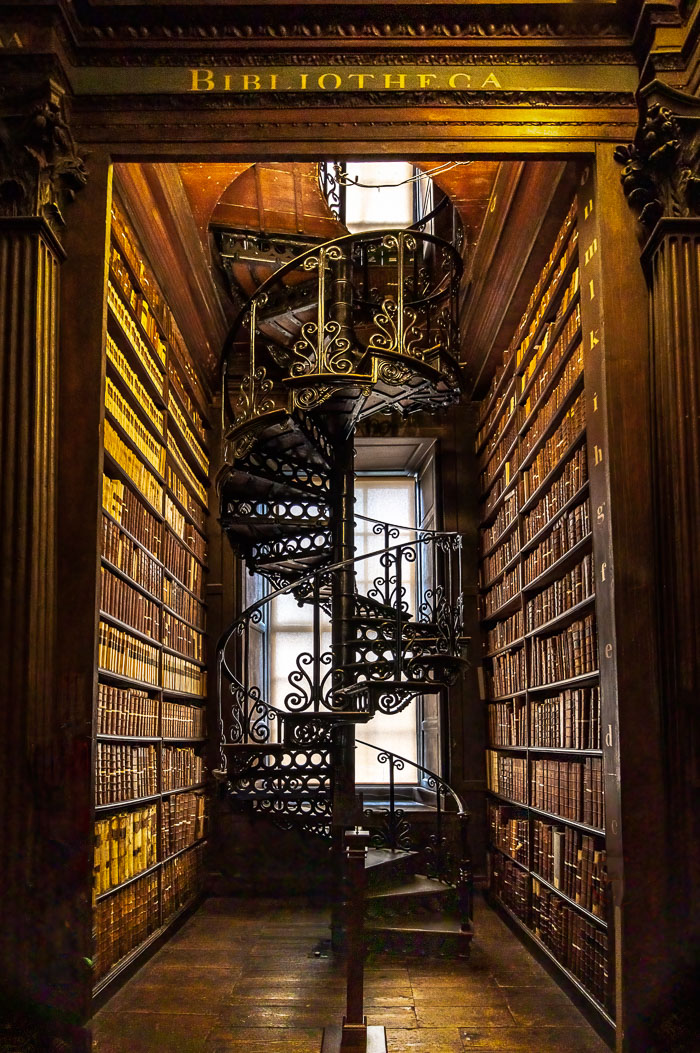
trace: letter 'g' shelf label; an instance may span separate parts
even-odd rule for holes
[[[547,67],[532,62],[518,65],[341,65],[308,67],[275,65],[265,66],[229,66],[97,67],[76,67],[70,71],[69,78],[76,94],[112,95],[117,94],[230,94],[314,92],[329,95],[339,92],[460,92],[469,91],[495,93],[502,91],[635,91],[637,83],[636,69],[633,65],[612,67],[601,64],[578,66],[573,63]]]

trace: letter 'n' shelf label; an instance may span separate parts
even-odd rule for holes
[[[636,67],[564,64],[553,66],[524,63],[520,65],[489,66],[485,65],[448,65],[352,66],[336,65],[324,67],[255,66],[121,67],[76,67],[70,71],[69,77],[75,94],[216,94],[268,92],[274,93],[309,92],[332,94],[338,92],[393,92],[414,91],[459,92],[466,91],[489,92],[528,90],[560,91],[634,91],[637,84]]]

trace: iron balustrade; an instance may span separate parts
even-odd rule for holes
[[[384,808],[379,803],[368,807],[364,813],[366,824],[370,831],[370,843],[372,847],[394,851],[420,851],[424,875],[454,886],[457,892],[458,907],[463,930],[467,931],[472,914],[473,888],[473,875],[468,836],[470,813],[462,799],[446,780],[425,766],[372,743],[357,739],[355,744],[372,750],[376,753],[378,763],[388,765],[388,807]],[[404,771],[407,765],[415,769],[420,776],[420,785],[434,795],[434,808],[414,813],[399,805],[396,788],[396,773]],[[419,815],[433,819],[432,832],[426,837],[420,835],[417,819]],[[448,825],[456,823],[456,831],[447,829]]]

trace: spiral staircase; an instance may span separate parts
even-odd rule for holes
[[[417,826],[397,795],[396,773],[411,763],[387,750],[375,750],[388,772],[387,801],[365,807],[355,785],[355,729],[378,712],[397,713],[417,697],[449,688],[466,668],[461,579],[461,535],[416,530],[408,537],[389,524],[375,523],[376,551],[356,557],[354,546],[354,433],[360,422],[377,414],[438,410],[457,401],[463,384],[457,359],[457,298],[462,262],[452,245],[414,228],[346,235],[310,248],[278,268],[241,310],[222,357],[223,464],[217,480],[222,528],[250,571],[266,579],[267,594],[242,612],[217,643],[217,669],[221,744],[219,778],[232,807],[329,842],[338,891],[334,903],[334,939],[342,938],[342,841],[344,829],[363,824],[372,832],[372,848],[368,856],[368,936],[373,946],[464,955],[471,939],[471,873],[467,840],[468,811],[445,779],[415,763],[416,779],[429,799],[432,827]],[[254,634],[275,597],[287,594],[312,608],[313,630],[310,650],[298,656],[283,703],[274,706],[259,671]],[[356,574],[367,559],[378,560],[381,572],[363,594],[357,589]],[[406,583],[411,564],[422,586],[417,611],[409,610]],[[330,617],[331,648],[323,649],[322,616]],[[248,360],[244,375],[236,367],[242,349]]]

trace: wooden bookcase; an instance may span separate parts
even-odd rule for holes
[[[601,347],[590,335],[589,296],[582,301],[579,278],[585,263],[579,244],[579,202],[573,200],[523,316],[480,410],[476,448],[481,477],[480,596],[483,637],[483,693],[487,703],[488,739],[487,763],[490,895],[529,939],[533,940],[607,1022],[614,1027],[613,924],[607,865],[610,816],[606,816],[604,733],[616,703],[613,690],[601,682],[596,623],[596,565],[599,561],[592,514],[590,467],[601,454],[591,430],[591,403],[596,411]]]
[[[204,758],[206,735],[205,574],[209,460],[206,447],[206,423],[196,401],[197,382],[182,353],[182,339],[121,204],[115,197],[112,206],[107,292],[102,509],[96,685],[93,728],[94,807],[93,933],[93,994],[97,995],[167,929],[196,898],[201,885],[207,819]]]

